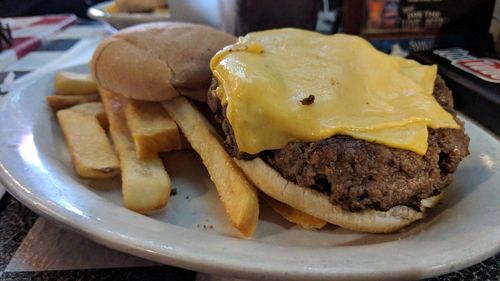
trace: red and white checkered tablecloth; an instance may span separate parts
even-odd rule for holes
[[[9,25],[12,31],[13,39],[13,45],[7,49],[0,53],[0,70],[3,70],[16,61],[32,51],[35,50],[41,46],[44,39],[58,31],[74,23],[79,19],[74,15],[46,15],[42,16],[23,17],[11,18],[0,18],[1,22]]]

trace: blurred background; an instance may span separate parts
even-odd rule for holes
[[[439,73],[454,92],[456,108],[471,116],[496,133],[500,134],[500,62],[500,0],[272,0],[116,0],[112,1],[92,0],[1,0],[0,5],[0,20],[13,28],[14,44],[9,46],[15,49],[18,58],[44,44],[44,38],[59,28],[80,37],[96,35],[94,28],[84,33],[79,26],[72,32],[67,26],[76,23],[96,23],[108,30],[107,34],[132,25],[154,21],[181,21],[207,24],[237,35],[243,35],[249,32],[272,28],[295,27],[331,34],[342,32],[362,36],[383,52],[411,58],[426,64],[438,64]],[[4,53],[0,56],[0,69],[16,60],[15,56]],[[10,48],[5,43],[11,34],[1,25],[1,48]],[[9,74],[3,80],[3,85],[17,77]],[[63,18],[59,16],[46,18],[51,14],[65,14]],[[45,15],[28,19],[15,17]]]
[[[411,51],[419,51],[450,47],[463,47],[475,51],[500,53],[500,4],[493,0],[335,0],[277,0],[271,1],[257,0],[168,0],[169,20],[191,21],[208,24],[238,35],[246,34],[251,31],[280,27],[291,26],[314,30],[327,34],[342,32],[361,35],[369,40],[378,48],[386,52],[404,55]],[[100,0],[1,0],[0,5],[0,17],[11,17],[46,14],[72,13],[81,18],[87,18],[87,9],[104,1]]]

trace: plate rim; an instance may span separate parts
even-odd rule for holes
[[[110,5],[114,1],[106,1],[94,5],[88,8],[87,12],[87,16],[95,20],[104,21],[109,21],[110,19],[129,20],[139,20],[148,19],[158,21],[172,20],[171,19],[170,11],[168,14],[140,13],[123,13],[123,12],[111,14],[103,9],[104,8]]]
[[[476,256],[465,260],[453,259],[456,261],[430,267],[426,264],[415,264],[405,270],[372,272],[358,273],[352,274],[348,272],[335,272],[324,270],[314,269],[312,277],[307,272],[294,270],[286,272],[273,270],[269,267],[262,270],[253,266],[230,263],[226,264],[220,262],[214,262],[208,255],[195,257],[189,254],[182,256],[174,252],[167,256],[169,250],[155,252],[142,244],[130,245],[131,241],[124,238],[111,237],[107,231],[98,231],[86,220],[76,222],[72,220],[75,214],[60,206],[53,206],[47,205],[47,198],[30,196],[30,186],[25,186],[9,172],[5,163],[6,159],[0,155],[0,180],[5,186],[11,195],[35,212],[59,224],[68,227],[79,234],[91,240],[117,250],[159,262],[193,270],[220,274],[221,271],[228,275],[243,278],[260,278],[263,274],[267,277],[281,279],[279,278],[298,279],[302,278],[327,279],[333,278],[348,279],[397,279],[407,276],[412,276],[418,271],[418,278],[424,278],[442,274],[461,269],[483,260],[495,254],[500,251],[500,243]],[[52,75],[59,70],[54,70],[17,89],[3,97],[0,101],[0,109],[4,109],[15,95],[19,95],[33,84]],[[462,115],[461,118],[477,127],[490,137],[496,139],[474,121]],[[69,70],[86,67],[84,64],[63,69]],[[7,118],[4,111],[0,111],[0,119]],[[157,221],[156,222],[180,229],[180,227]],[[109,206],[113,208],[125,209],[119,206]],[[237,240],[243,243],[250,243],[246,240]],[[252,244],[263,244],[257,240]],[[223,239],[236,239],[228,236]],[[60,214],[56,213],[61,210],[65,212]],[[1,137],[0,144],[4,144]],[[184,229],[188,232],[193,230]],[[144,219],[154,220],[146,217]],[[45,96],[45,93],[39,95]]]

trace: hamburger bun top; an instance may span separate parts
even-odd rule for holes
[[[180,94],[202,101],[206,100],[206,93],[212,77],[208,62],[214,54],[225,46],[236,42],[236,37],[204,25],[171,22],[153,23],[140,25],[125,29],[104,40],[96,49],[90,63],[91,72],[99,85],[106,89],[133,99],[152,101],[168,100]]]

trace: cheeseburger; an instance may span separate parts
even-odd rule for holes
[[[294,29],[278,29],[251,33],[221,50],[212,58],[210,65],[214,78],[208,94],[208,102],[225,135],[225,147],[252,182],[267,195],[311,215],[352,230],[380,233],[393,232],[414,221],[423,218],[425,209],[434,206],[441,197],[459,163],[468,153],[469,139],[453,108],[452,94],[438,74],[436,66],[422,65],[414,61],[384,54],[359,37],[341,34],[327,36],[312,32]]]

